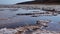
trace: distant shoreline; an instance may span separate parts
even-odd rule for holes
[[[26,7],[30,6],[28,7],[33,6],[31,7],[36,6],[38,7],[43,6],[60,6],[59,4],[53,4],[55,5],[51,4],[20,4],[18,5],[0,5],[0,8],[19,8],[23,6],[28,6]]]
[[[18,5],[0,5],[0,9],[3,8],[19,8],[26,9],[33,8],[31,9],[37,8],[41,8],[39,10],[43,8],[50,9],[54,9],[58,11],[60,11],[60,5],[51,5],[39,4],[28,4],[30,5],[26,4],[22,4]]]

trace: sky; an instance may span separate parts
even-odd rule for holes
[[[31,0],[0,0],[0,4],[13,4],[21,2],[29,1],[33,1]]]

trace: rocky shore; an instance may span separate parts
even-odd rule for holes
[[[14,28],[14,29],[13,28],[2,28],[2,29],[0,29],[0,34],[60,34],[60,32],[51,31],[43,29],[43,27],[48,27],[48,23],[52,21],[40,20],[36,22],[36,24],[33,25],[29,25],[28,24],[26,26],[18,27],[18,28]],[[33,9],[34,11],[35,9],[43,10],[47,12],[39,13],[38,11],[37,13],[23,13],[23,14],[18,13],[18,14],[15,14],[15,15],[19,15],[20,16],[20,15],[32,15],[32,17],[34,17],[38,15],[40,16],[40,15],[43,15],[44,16],[45,15],[46,16],[46,15],[57,15],[60,12],[60,7],[59,7],[60,5],[59,5],[58,8],[54,5],[54,6],[49,6],[47,5],[47,6],[46,5],[43,5],[43,6],[42,5],[36,5],[35,7],[34,5],[30,5],[30,6],[26,5],[25,6],[24,5],[9,6],[10,7],[4,6],[6,8],[6,7],[8,8],[12,8],[8,10],[12,10],[12,11],[15,11],[18,10],[19,8],[26,10],[28,9],[29,10]],[[5,24],[9,22],[6,22],[7,20],[10,20],[10,19],[6,19],[6,18],[0,18],[0,20],[6,20],[6,21],[4,21]],[[2,12],[3,10],[1,9],[0,11],[1,11],[2,14],[5,14]],[[13,19],[19,21],[19,20],[16,19]],[[14,9],[14,8],[18,8],[18,9]],[[8,14],[12,14],[12,12]],[[2,8],[3,6],[1,7],[0,8]],[[54,10],[53,8],[55,8]],[[3,17],[5,16],[3,15]],[[2,23],[4,22],[2,21]],[[13,23],[15,23],[14,21]],[[20,17],[18,18],[19,19]],[[41,6],[41,7],[40,6]],[[56,11],[55,11],[56,10]],[[7,15],[7,14],[6,14]],[[10,15],[9,16],[10,16]],[[11,19],[12,19],[12,18]],[[23,20],[23,19],[22,19]],[[12,20],[11,21],[12,21]],[[6,22],[6,23],[5,22]],[[4,26],[5,26],[5,25]]]
[[[47,26],[48,28],[48,23],[52,22],[50,21],[46,20],[48,21],[44,20],[38,20],[35,25],[29,25],[16,28],[15,29],[11,28],[4,28],[0,29],[0,34],[60,34],[60,32],[51,31],[43,29],[42,28]]]
[[[19,31],[16,29],[12,29],[2,28],[4,29],[0,29],[0,34],[60,34],[60,32],[51,31],[47,30],[42,30],[38,29],[34,31],[29,31],[31,32],[27,31],[23,32]]]

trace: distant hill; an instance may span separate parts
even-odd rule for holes
[[[60,4],[60,0],[34,0],[36,1],[31,1],[19,3],[16,3],[17,5],[22,4]]]

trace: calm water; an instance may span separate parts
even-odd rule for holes
[[[24,10],[24,9],[19,9],[17,11],[11,11],[11,10],[9,10],[9,8],[5,8],[5,10],[4,11],[0,11],[0,28],[8,27],[7,28],[15,28],[15,27],[23,26],[23,23],[24,25],[27,25],[27,24],[35,24],[37,20],[51,20],[53,22],[49,23],[49,25],[48,25],[49,27],[45,28],[45,29],[47,29],[47,30],[52,30],[52,31],[60,31],[60,23],[59,22],[60,22],[60,15],[57,15],[57,16],[39,16],[39,17],[31,17],[31,16],[18,16],[18,15],[16,15],[17,13],[29,13],[35,10]],[[39,11],[42,11],[42,10],[39,10]],[[3,20],[3,19],[6,19],[6,20]],[[37,10],[36,11],[37,11]],[[2,19],[2,20],[1,20]]]

